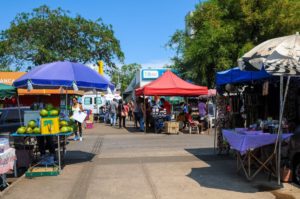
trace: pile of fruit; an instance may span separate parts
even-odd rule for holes
[[[27,126],[23,126],[18,128],[17,133],[20,134],[40,134],[40,131],[41,133],[39,126],[38,128],[36,121],[34,120],[32,120],[28,122]]]
[[[47,104],[44,110],[43,108],[40,112],[40,116],[42,117],[46,117],[51,116],[55,117],[59,115],[60,111],[58,108],[54,108],[52,104]]]
[[[60,123],[60,132],[62,133],[73,132],[73,128],[71,122],[68,122],[64,120],[61,120]]]

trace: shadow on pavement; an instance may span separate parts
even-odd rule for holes
[[[264,191],[273,192],[281,188],[277,185],[275,181],[268,181],[268,176],[263,174],[264,175],[258,175],[257,178],[252,181],[247,181],[245,177],[242,172],[237,172],[236,160],[233,156],[227,155],[220,155],[214,154],[213,148],[200,148],[198,149],[184,149],[188,152],[207,164],[207,167],[196,168],[192,168],[190,174],[186,175],[194,180],[203,187],[233,191],[238,192],[247,193],[266,192]]]
[[[75,164],[79,163],[88,162],[92,160],[95,155],[95,154],[87,152],[76,150],[74,151],[67,151],[66,155],[65,156],[64,161],[65,165]]]

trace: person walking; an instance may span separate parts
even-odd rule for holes
[[[75,122],[76,127],[75,130],[75,136],[74,140],[76,141],[78,140],[82,141],[82,124],[80,122],[76,121]],[[83,111],[83,107],[82,106],[78,101],[77,97],[73,97],[72,101],[73,101],[72,109],[73,115],[75,112],[79,112],[79,113]],[[79,135],[78,137],[78,133],[79,131]]]
[[[114,98],[111,103],[110,106],[110,122],[111,126],[115,126],[116,124],[117,111],[118,107],[118,103],[117,103],[115,98]]]

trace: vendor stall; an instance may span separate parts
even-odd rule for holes
[[[14,82],[14,86],[18,88],[27,88],[30,92],[33,88],[48,89],[66,89],[66,102],[67,100],[67,92],[69,89],[86,91],[89,90],[98,90],[103,91],[109,89],[113,90],[115,86],[105,78],[93,70],[86,66],[81,64],[65,61],[58,61],[60,62],[55,62],[38,66],[21,77]],[[74,132],[72,126],[68,126],[70,119],[66,103],[66,111],[63,115],[63,118],[59,118],[59,111],[50,106],[40,111],[41,117],[29,122],[33,123],[24,124],[28,127],[20,127],[16,133],[12,134],[13,137],[32,137],[39,138],[45,137],[49,138],[53,137],[57,137],[58,151],[58,169],[55,165],[53,158],[48,158],[46,161],[42,159],[38,164],[46,165],[47,169],[49,162],[53,163],[54,168],[50,171],[44,168],[40,171],[39,169],[35,172],[33,168],[29,168],[27,176],[32,177],[40,175],[54,175],[61,172],[61,136],[65,139]],[[74,113],[73,118],[81,123],[84,121],[78,121],[78,118]],[[34,130],[27,130],[33,126]],[[85,115],[83,118],[87,117],[84,113],[78,113]]]
[[[166,71],[162,76],[150,83],[142,87],[135,90],[135,94],[138,96],[144,96],[144,100],[146,96],[194,96],[207,95],[208,93],[208,88],[204,86],[198,86],[185,81],[180,78],[170,71]],[[160,116],[159,118],[158,124],[157,126],[161,127],[162,125],[163,124],[159,124],[159,121],[163,121]],[[146,104],[145,102],[144,105]]]
[[[272,164],[274,159],[276,158],[274,153],[266,154],[265,157],[260,154],[258,156],[256,152],[263,149],[262,147],[265,146],[275,144],[277,139],[277,135],[275,134],[263,133],[263,131],[249,131],[246,129],[236,129],[235,131],[223,129],[223,135],[227,142],[229,143],[230,147],[236,151],[237,158],[238,170],[242,169],[247,179],[250,180],[254,179],[257,174],[261,171],[264,170],[270,174],[276,177],[276,163]],[[293,135],[291,134],[283,134],[283,141]],[[254,164],[257,167],[253,167]]]

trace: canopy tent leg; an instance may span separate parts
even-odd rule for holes
[[[280,110],[279,125],[277,139],[275,146],[275,151],[277,147],[278,144],[278,148],[277,169],[277,175],[278,185],[281,185],[281,177],[280,173],[281,163],[281,151],[282,133],[282,124],[283,116],[285,105],[287,95],[289,87],[290,80],[290,76],[288,77],[285,90],[284,97],[283,94],[283,78],[281,75],[280,80],[280,99],[281,103]]]
[[[215,116],[214,131],[214,153],[216,153],[216,149],[217,145],[216,147],[217,133],[217,110],[218,112],[217,100],[218,94],[216,94],[215,109]]]
[[[146,126],[147,122],[146,124],[147,117],[146,119],[147,116],[146,111],[146,102],[145,95],[143,95],[144,105],[144,110],[143,114],[144,118],[144,131],[146,134],[147,130],[147,124]]]

